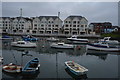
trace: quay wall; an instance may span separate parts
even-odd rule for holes
[[[70,34],[30,34],[16,33],[12,33],[14,34],[9,34],[7,35],[14,36],[21,36],[30,35],[38,37],[52,37],[65,38],[73,36]],[[87,34],[83,35],[78,35],[78,37],[83,38],[100,38],[102,36],[98,35],[94,35]]]

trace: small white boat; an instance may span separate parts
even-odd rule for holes
[[[89,70],[84,67],[72,61],[66,61],[65,64],[66,68],[67,68],[73,73],[76,75],[82,75],[87,73],[88,71]]]
[[[99,42],[105,42],[111,44],[119,44],[119,41],[115,40],[111,40],[110,41],[111,37],[104,37],[104,39],[100,39]]]
[[[3,61],[3,57],[1,55],[0,57],[0,63],[4,62]]]
[[[52,42],[56,41],[59,41],[59,39],[52,37],[48,38],[47,37],[47,41],[54,41]]]
[[[74,46],[69,44],[66,44],[62,42],[60,43],[53,43],[50,45],[52,48],[56,48],[65,49],[74,49]]]
[[[10,73],[20,73],[22,68],[22,66],[13,64],[14,63],[9,63],[11,64],[3,65],[2,70],[3,68],[3,71]]]
[[[87,39],[78,38],[77,35],[73,35],[72,37],[66,39],[72,41],[76,43],[88,43],[90,41]]]
[[[98,42],[100,43],[91,43],[86,46],[87,51],[88,50],[92,50],[105,51],[118,52],[120,51],[120,48],[119,47],[109,46],[108,43]]]
[[[23,41],[16,41],[18,42],[13,42],[12,41],[11,46],[20,47],[28,48],[37,47],[36,43],[29,42]]]

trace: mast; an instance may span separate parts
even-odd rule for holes
[[[20,8],[20,17],[22,17],[22,8]]]
[[[58,12],[58,34],[59,34],[60,26],[59,25],[60,25],[59,21],[60,17],[59,19],[60,15],[60,12]]]

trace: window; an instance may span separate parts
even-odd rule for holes
[[[36,30],[37,30],[37,28],[33,28]]]
[[[64,25],[67,27],[68,27],[68,25]]]
[[[34,24],[34,26],[37,26],[37,24]]]
[[[24,29],[24,27],[21,28]]]
[[[76,25],[73,25],[73,27],[76,27]]]
[[[81,25],[82,28],[84,25]]]
[[[57,27],[58,27],[58,25],[54,25]]]
[[[76,21],[73,21],[73,23],[76,23]]]
[[[44,25],[41,25],[42,28]]]

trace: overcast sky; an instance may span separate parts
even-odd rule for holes
[[[57,16],[58,14],[59,11],[60,13],[60,18],[63,20],[67,17],[71,15],[83,16],[84,17],[90,22],[88,23],[95,22],[110,22],[114,25],[118,25],[118,2],[3,2],[2,5],[2,16],[7,17],[16,17],[20,16],[20,8],[24,9],[23,10],[23,17],[27,17],[44,16]]]

